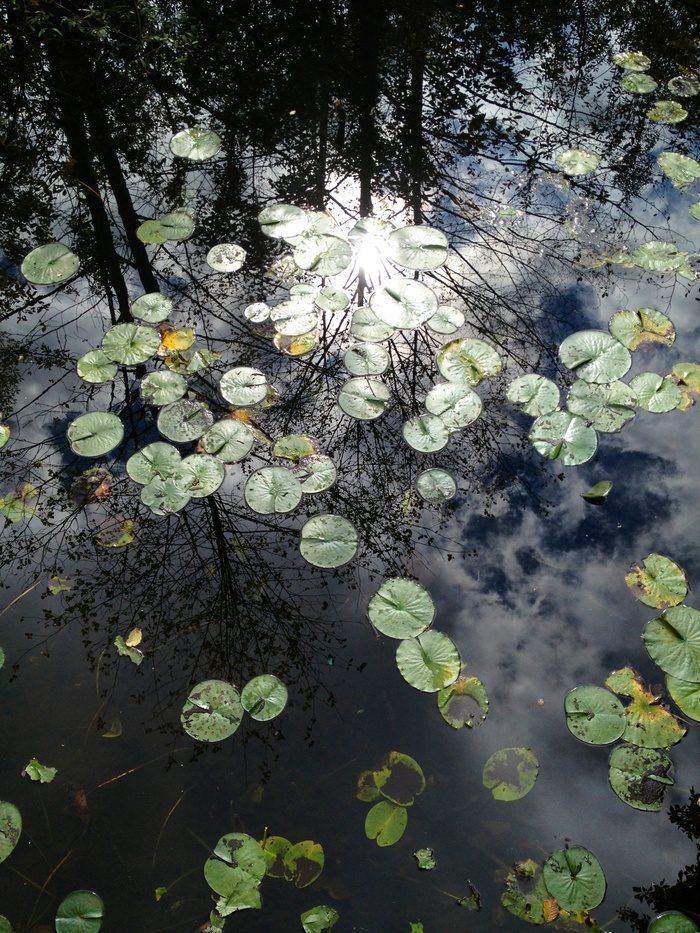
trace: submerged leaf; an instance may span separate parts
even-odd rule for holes
[[[426,785],[425,777],[421,767],[412,757],[403,753],[392,751],[386,757],[377,769],[372,772],[375,785],[382,795],[393,803],[400,806],[411,806],[415,798],[424,792]]]
[[[566,174],[572,176],[579,176],[588,174],[596,169],[600,163],[600,155],[579,149],[570,149],[556,157],[556,161],[558,168]]]
[[[313,883],[320,875],[324,867],[325,859],[323,847],[318,843],[311,840],[305,840],[293,845],[286,853],[284,857],[285,878],[294,883],[297,888],[304,888]]]
[[[524,797],[533,787],[537,779],[539,771],[539,763],[533,752],[529,748],[518,747],[501,749],[490,756],[483,769],[482,781],[485,787],[489,788],[496,800],[511,801]]]
[[[367,838],[375,840],[380,847],[390,846],[397,842],[403,836],[407,823],[407,811],[405,807],[396,805],[387,800],[383,800],[373,806],[368,813],[365,822],[365,831]]]
[[[602,480],[592,486],[587,493],[580,494],[582,498],[591,503],[597,505],[602,504],[612,489],[613,485],[612,481],[606,480]]]

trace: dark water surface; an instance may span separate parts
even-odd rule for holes
[[[325,870],[309,888],[265,877],[262,909],[234,913],[226,930],[301,930],[300,913],[322,903],[339,911],[337,930],[390,933],[526,929],[500,902],[513,863],[544,858],[567,844],[585,846],[599,858],[609,883],[593,929],[633,929],[630,913],[680,909],[700,922],[696,881],[668,889],[684,866],[696,864],[697,846],[668,817],[673,805],[693,824],[700,778],[697,722],[670,752],[676,777],[658,813],[633,810],[615,796],[608,782],[609,748],[583,745],[565,727],[563,696],[576,684],[603,684],[610,672],[631,665],[673,706],[639,635],[657,611],[634,600],[623,580],[631,565],[653,552],[671,557],[699,587],[700,433],[696,411],[638,412],[620,433],[599,433],[597,454],[577,467],[542,458],[527,438],[533,420],[506,400],[507,385],[520,374],[539,371],[566,389],[575,377],[558,359],[559,342],[580,329],[603,329],[620,309],[652,308],[669,315],[677,331],[674,346],[643,345],[624,379],[700,360],[695,251],[700,227],[688,212],[700,189],[681,193],[663,176],[656,159],[665,150],[697,157],[698,96],[673,96],[666,82],[699,74],[696,3],[584,1],[570,8],[557,3],[230,2],[225,4],[136,0],[95,5],[7,2],[2,17],[0,418],[12,432],[0,455],[4,501],[0,633],[0,796],[22,812],[23,836],[0,868],[0,911],[16,933],[52,927],[58,905],[73,889],[92,889],[105,901],[104,931],[198,930],[214,905],[202,868],[218,838],[231,831],[317,841],[325,851]],[[351,294],[350,311],[322,314],[312,351],[296,357],[276,349],[270,328],[251,325],[243,311],[253,302],[279,303],[294,283],[330,284],[302,269],[286,281],[273,264],[290,246],[261,234],[257,214],[276,202],[329,213],[344,236],[361,217],[444,229],[451,247],[445,265],[418,275],[466,319],[449,337],[421,327],[396,332],[388,343],[390,403],[377,420],[353,420],[338,407],[351,314],[394,269],[343,272],[331,281]],[[252,416],[260,432],[249,457],[228,466],[221,489],[172,515],[152,515],[124,467],[130,455],[161,437],[138,385],[152,364],[120,369],[114,381],[92,386],[77,375],[75,364],[114,324],[131,321],[130,302],[156,290],[172,299],[171,325],[194,328],[197,346],[222,355],[188,384],[219,418],[231,409],[216,392],[220,375],[236,365],[260,368],[280,398]],[[396,669],[396,640],[376,633],[367,620],[367,603],[386,577],[408,577],[428,588],[436,607],[435,628],[453,638],[468,673],[482,680],[491,704],[482,726],[454,731],[441,719],[433,694],[412,689]],[[483,415],[433,454],[406,445],[401,425],[424,410],[425,393],[439,380],[434,352],[454,337],[479,337],[498,351],[503,371],[477,385]],[[257,724],[247,715],[236,735],[220,743],[198,743],[183,731],[179,715],[191,686],[212,677],[242,685],[266,671],[287,683],[291,701],[279,718]],[[252,470],[275,463],[270,442],[290,433],[309,434],[338,467],[338,482],[286,514],[257,515],[242,493]],[[415,758],[428,779],[399,842],[383,849],[366,837],[356,780],[394,749]],[[358,555],[337,571],[314,568],[299,553],[299,531],[308,517],[327,512],[346,517],[359,533]],[[532,749],[541,766],[535,787],[518,801],[496,801],[481,780],[488,756],[510,746]],[[67,426],[88,411],[112,411],[125,427],[124,442],[100,459],[77,457],[66,442]],[[28,283],[18,267],[33,247],[53,240],[69,246],[82,260],[79,273],[56,287]],[[652,241],[669,241],[691,256],[688,276],[608,260]],[[135,235],[140,223],[185,207],[195,219],[190,238],[147,246]],[[213,129],[224,145],[212,159],[196,163],[170,154],[172,134],[192,125]],[[658,89],[643,95],[624,91],[615,52],[645,52]],[[445,468],[458,484],[455,497],[440,506],[420,500],[415,477],[431,465]],[[218,274],[204,262],[211,245],[229,242],[248,250],[241,271]],[[110,471],[109,490],[85,504],[70,493],[78,476],[96,465]],[[593,173],[568,177],[557,168],[556,157],[574,147],[602,156]],[[646,116],[653,103],[667,98],[689,111],[684,121],[665,125]],[[145,659],[138,667],[113,646],[138,625]],[[47,785],[21,775],[33,757],[59,772]],[[580,495],[604,478],[614,485],[604,505],[590,505]],[[33,486],[25,515],[10,514],[7,496]],[[436,869],[418,870],[413,853],[427,846],[435,851]],[[649,907],[634,899],[634,889],[663,883]],[[474,887],[480,894],[480,912],[457,905]],[[134,540],[120,548],[111,542],[127,527]],[[559,918],[556,929],[584,929]]]

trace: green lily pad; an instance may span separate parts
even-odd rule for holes
[[[648,622],[642,635],[648,653],[664,672],[684,680],[700,683],[700,611],[683,605],[669,608],[659,617]]]
[[[439,416],[428,413],[415,417],[404,423],[402,430],[403,437],[407,444],[414,449],[424,453],[441,450],[447,444],[450,434],[450,430]]]
[[[107,453],[120,444],[124,436],[124,426],[117,416],[107,412],[92,412],[80,416],[70,425],[67,431],[67,435],[71,448],[77,455],[87,457],[99,457]]]
[[[184,396],[187,390],[187,380],[179,374],[165,370],[159,370],[147,374],[141,382],[140,389],[140,395],[146,401],[155,406],[160,407],[178,400]]]
[[[275,443],[273,449],[273,455],[280,458],[288,459],[295,463],[299,462],[303,458],[313,456],[316,452],[315,442],[308,436],[300,434],[291,434],[278,439]]]
[[[633,566],[624,581],[635,597],[645,604],[654,608],[662,609],[680,604],[687,594],[687,579],[682,569],[667,557],[652,553],[643,560],[643,569],[638,565]]]
[[[279,715],[285,708],[288,698],[288,691],[286,685],[273,674],[264,674],[255,677],[246,684],[241,693],[241,702],[244,709],[257,721],[267,721]]]
[[[78,375],[86,382],[94,384],[101,384],[113,380],[117,373],[118,369],[118,365],[107,357],[101,349],[89,351],[78,359],[76,366]]]
[[[4,861],[11,853],[17,844],[21,834],[22,828],[22,819],[19,810],[11,803],[4,801],[0,801],[0,862]]]
[[[389,258],[397,265],[408,269],[422,271],[434,270],[444,264],[447,258],[448,250],[448,242],[444,232],[432,227],[423,225],[401,227],[391,232],[386,241],[386,247]]]
[[[350,416],[359,420],[371,420],[382,415],[390,396],[389,388],[379,380],[366,377],[356,377],[347,381],[341,389],[338,398],[338,404],[343,411]]]
[[[558,408],[560,399],[559,389],[553,381],[541,375],[532,373],[523,375],[512,380],[508,387],[506,395],[508,400],[519,406],[525,413],[536,417],[553,412]]]
[[[329,514],[323,514],[310,517],[301,530],[300,551],[303,558],[312,565],[323,568],[335,568],[344,565],[354,557],[359,543],[357,531],[347,519]]]
[[[219,391],[223,398],[231,404],[240,407],[245,407],[257,404],[263,401],[267,397],[268,385],[265,375],[260,370],[249,367],[240,366],[227,371],[223,374],[219,383]]]
[[[206,263],[213,269],[218,272],[229,273],[235,272],[242,268],[246,258],[246,250],[238,245],[230,243],[223,243],[213,246],[209,251],[206,258]]]
[[[668,691],[673,701],[689,719],[700,722],[700,683],[693,682],[680,679],[670,674],[666,674],[666,683]]]
[[[450,432],[457,430],[474,422],[482,412],[482,403],[480,397],[466,384],[454,382],[436,384],[428,393],[424,402],[428,413],[438,416]]]
[[[374,343],[364,343],[351,346],[344,354],[343,363],[351,374],[358,376],[380,375],[388,368],[389,362],[388,354],[381,345]]]
[[[543,880],[548,891],[557,901],[560,907],[568,911],[589,910],[601,903],[605,894],[606,880],[602,867],[596,857],[580,845],[554,852],[546,860],[543,866]]]
[[[196,400],[184,398],[162,407],[156,420],[159,433],[170,440],[180,443],[186,443],[200,438],[213,423],[214,417],[212,413],[205,404]]]
[[[172,477],[165,477],[155,476],[141,490],[140,498],[144,505],[148,506],[155,515],[168,515],[176,513],[185,507],[190,502],[190,495],[177,486]]]
[[[102,925],[104,913],[104,904],[100,897],[93,892],[86,890],[79,890],[73,892],[63,899],[57,909],[55,922],[56,933],[98,933]]]
[[[374,291],[370,299],[370,308],[379,320],[392,327],[400,329],[416,329],[424,323],[437,311],[438,305],[437,297],[431,288],[418,280],[399,276],[392,279],[387,283]]]
[[[159,292],[153,292],[141,296],[132,303],[131,308],[132,315],[136,318],[152,324],[160,322],[166,319],[172,310],[172,300]]]
[[[262,846],[266,861],[266,875],[270,877],[279,878],[284,878],[284,857],[288,851],[292,848],[292,843],[284,837],[271,835],[273,836],[266,836]]]
[[[43,783],[50,783],[55,777],[58,769],[40,764],[36,758],[32,758],[23,770],[23,774],[26,774],[31,780]]]
[[[632,352],[643,343],[658,343],[669,347],[675,342],[675,331],[674,326],[670,319],[663,313],[650,308],[641,308],[635,311],[631,310],[624,310],[614,313],[610,321],[609,326],[611,334]]]
[[[339,919],[339,914],[332,908],[322,905],[320,905],[304,912],[299,916],[305,933],[321,933],[332,928]]]
[[[346,291],[331,285],[327,285],[320,289],[314,298],[316,306],[322,310],[332,313],[339,313],[346,310],[349,306],[350,302],[350,297]]]
[[[424,692],[435,692],[455,682],[461,670],[461,662],[458,650],[451,639],[446,634],[430,629],[417,636],[402,640],[397,648],[396,661],[400,673],[410,685]]]
[[[62,244],[54,242],[37,247],[30,252],[24,259],[21,265],[21,272],[29,283],[40,285],[53,285],[66,281],[76,274],[80,265],[80,260],[69,248]]]
[[[130,457],[126,464],[126,471],[132,480],[142,485],[149,484],[154,477],[169,478],[174,474],[181,462],[181,456],[178,450],[171,445],[164,442],[154,442]]]
[[[254,437],[248,426],[234,418],[228,418],[217,422],[205,431],[201,438],[200,443],[205,452],[214,456],[224,463],[233,463],[242,460],[251,450],[254,445]]]
[[[664,175],[668,177],[676,188],[684,193],[700,176],[700,163],[693,159],[680,153],[670,152],[664,152],[658,157],[657,161]]]
[[[678,407],[681,410],[687,410],[693,403],[693,394],[700,394],[700,364],[687,362],[674,365],[672,369],[672,374],[683,396],[682,400]]]
[[[302,458],[298,463],[295,473],[301,484],[302,492],[306,495],[319,493],[329,488],[335,483],[337,476],[337,469],[332,459],[325,455],[315,455]]]
[[[697,77],[680,75],[669,80],[667,84],[668,89],[673,93],[679,96],[686,97],[696,96],[700,91],[700,81]]]
[[[9,425],[0,424],[0,449],[2,449],[7,443],[10,438],[11,432]]]
[[[454,333],[465,324],[465,314],[460,310],[450,305],[441,305],[433,315],[427,320],[426,325],[428,329],[435,333],[443,335],[448,335]]]
[[[618,797],[631,807],[646,811],[656,811],[660,809],[667,787],[673,784],[673,763],[663,751],[656,749],[647,749],[625,744],[616,747],[611,753],[609,767],[609,778],[612,789]]]
[[[102,341],[102,350],[107,358],[112,361],[127,366],[135,366],[145,362],[153,357],[157,352],[161,342],[159,333],[153,327],[128,323],[115,325],[106,332]]]
[[[536,450],[545,457],[558,460],[565,466],[579,465],[591,459],[597,450],[597,434],[581,417],[568,412],[556,411],[536,419],[529,437]]]
[[[128,657],[132,662],[138,666],[141,664],[144,659],[144,654],[137,646],[128,645],[122,636],[117,636],[114,640],[114,644],[120,656]]]
[[[675,243],[668,241],[651,241],[641,245],[634,250],[631,257],[635,264],[648,271],[664,273],[679,270],[687,260],[687,254],[679,250]]]
[[[570,412],[581,417],[595,430],[605,433],[613,433],[618,431],[635,416],[636,395],[631,387],[619,380],[609,384],[590,383],[578,378],[572,386],[567,397],[567,407]]]
[[[570,176],[579,176],[588,174],[596,169],[600,163],[601,157],[595,153],[590,152],[583,150],[574,148],[561,153],[556,160],[557,167],[566,174]]]
[[[496,374],[501,371],[502,363],[498,354],[490,345],[476,338],[465,338],[453,340],[444,345],[437,353],[436,358],[438,369],[442,376],[449,381],[471,385],[476,385],[485,378]]]
[[[20,521],[33,515],[36,510],[36,506],[38,491],[31,483],[25,483],[9,493],[5,496],[0,498],[0,511],[4,512],[5,517],[8,522],[13,523]]]
[[[284,467],[264,467],[250,474],[247,480],[244,491],[245,500],[251,509],[259,514],[285,513],[294,510],[301,500],[302,494],[301,484],[295,475],[288,469]]]
[[[574,687],[566,695],[564,702],[567,727],[574,736],[585,743],[595,745],[604,745],[612,743],[622,736],[626,726],[625,710],[618,698],[606,688],[593,685]]]
[[[647,117],[656,122],[663,124],[673,124],[684,121],[688,117],[688,112],[675,101],[666,100],[662,100],[656,102],[647,112]]]
[[[313,234],[303,237],[294,250],[293,257],[296,264],[299,268],[313,273],[320,276],[332,276],[337,275],[346,270],[351,264],[353,260],[353,253],[352,248],[346,240],[330,234]]]
[[[610,383],[620,379],[631,367],[631,354],[620,342],[607,332],[595,330],[584,330],[572,334],[563,341],[559,349],[559,355],[563,364],[574,371],[577,377],[587,382],[600,383]]]
[[[285,204],[276,204],[265,208],[258,214],[258,221],[262,231],[265,235],[275,238],[289,238],[303,233],[309,228],[309,220],[305,212],[297,206]]]
[[[319,324],[320,313],[311,296],[296,295],[272,307],[270,311],[270,319],[278,333],[284,336],[301,336],[315,330]]]
[[[603,503],[613,487],[612,481],[606,480],[602,480],[592,486],[587,493],[581,494],[581,497],[592,504],[599,505]]]
[[[545,886],[541,869],[533,860],[529,859],[515,865],[514,870],[506,876],[506,890],[501,897],[501,903],[513,915],[530,923],[539,924],[545,923],[545,903],[551,897]]]
[[[0,933],[12,933],[11,925],[7,918],[0,916]]]
[[[624,90],[632,93],[641,94],[653,93],[658,86],[657,82],[648,74],[641,72],[625,74],[620,80],[620,87]]]
[[[373,802],[379,800],[382,796],[380,791],[376,786],[374,778],[374,772],[369,770],[364,770],[360,775],[358,779],[358,789],[356,797],[364,802]]]
[[[175,242],[188,239],[194,231],[194,220],[189,214],[183,211],[174,211],[169,214],[143,222],[136,230],[137,237],[144,243],[148,245],[161,245],[169,241]]]
[[[213,131],[203,127],[190,127],[175,134],[170,141],[170,151],[177,157],[198,161],[208,160],[218,154],[221,148],[221,138]]]
[[[698,928],[695,923],[682,913],[675,911],[668,911],[659,914],[651,920],[647,928],[647,933],[698,933]]]
[[[353,313],[350,332],[353,337],[359,340],[376,343],[381,343],[390,339],[396,332],[396,328],[379,319],[370,307],[363,307],[358,309]]]
[[[490,756],[483,769],[482,782],[492,793],[496,800],[513,801],[524,797],[533,787],[537,779],[539,771],[539,763],[533,752],[527,748],[518,747],[501,749]]]
[[[261,846],[251,837],[244,833],[229,833],[219,839],[211,857],[204,864],[204,875],[207,882],[214,892],[220,896],[216,908],[220,916],[225,917],[238,910],[250,908],[257,909],[261,907],[261,901],[258,889],[266,870],[267,861]]]
[[[626,727],[622,737],[623,741],[643,748],[667,748],[680,741],[687,731],[685,726],[659,702],[659,697],[647,687],[640,675],[630,668],[624,668],[613,673],[606,679],[606,686],[618,694],[631,697],[633,702],[625,708]]]
[[[390,637],[401,639],[416,637],[430,627],[435,617],[435,607],[428,591],[414,581],[402,578],[392,578],[384,581],[377,592],[369,599],[368,610],[369,619],[378,631]]]
[[[222,461],[214,456],[207,454],[194,453],[182,459],[172,476],[172,480],[183,492],[194,498],[202,498],[213,494],[220,486],[224,480],[225,472]]]
[[[433,870],[436,866],[436,861],[434,855],[434,849],[427,847],[418,850],[412,854],[417,862],[418,868],[422,870]]]
[[[612,56],[613,62],[628,71],[635,72],[646,72],[651,66],[651,60],[645,55],[637,51],[623,52],[617,53]]]
[[[369,811],[365,820],[365,831],[367,838],[375,840],[378,846],[383,847],[392,845],[399,841],[405,830],[407,823],[407,811],[405,807],[394,804],[387,800],[383,800],[374,805]]]
[[[392,750],[385,758],[377,769],[372,772],[375,786],[384,798],[399,806],[411,806],[415,798],[424,792],[426,785],[425,776],[421,767],[411,756]]]
[[[285,879],[294,883],[297,888],[304,888],[313,883],[320,875],[323,869],[325,861],[324,851],[321,845],[311,840],[305,840],[293,845],[286,853],[284,857]]]
[[[486,691],[482,683],[477,677],[461,675],[450,685],[441,689],[438,693],[437,698],[438,708],[444,720],[452,727],[456,729],[464,727],[472,728],[483,723],[488,713],[489,703]]]
[[[655,373],[647,372],[636,375],[630,382],[630,387],[637,397],[637,403],[640,408],[652,412],[658,413],[667,412],[679,407],[683,398],[681,390],[671,377],[663,377]]]
[[[239,728],[243,715],[243,709],[238,691],[234,685],[221,680],[207,680],[199,683],[190,690],[181,714],[181,722],[186,733],[199,741],[210,742],[222,741],[230,736]]]
[[[439,468],[431,468],[421,472],[416,479],[416,488],[420,496],[426,501],[439,504],[452,498],[456,494],[457,488],[455,481],[449,473]]]

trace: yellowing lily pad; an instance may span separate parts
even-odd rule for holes
[[[636,598],[646,605],[659,609],[675,606],[682,602],[687,593],[687,581],[683,570],[670,559],[659,554],[651,553],[643,561],[643,568],[638,565],[633,566],[625,578],[625,582]]]
[[[661,698],[648,688],[639,674],[630,668],[626,667],[611,674],[606,681],[606,686],[618,694],[632,698],[632,703],[625,708],[626,725],[621,738],[626,742],[644,748],[667,748],[680,741],[687,731],[686,727],[661,703]]]

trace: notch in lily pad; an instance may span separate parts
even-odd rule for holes
[[[70,425],[67,431],[67,435],[72,451],[79,456],[92,458],[102,456],[118,446],[124,438],[124,428],[122,423],[116,415],[106,412],[93,412],[80,416]]]
[[[548,892],[555,898],[560,907],[568,911],[590,910],[601,903],[605,894],[606,886],[605,874],[597,858],[588,850],[581,846],[572,846],[552,853],[546,860],[543,866],[543,879]]]
[[[262,674],[250,680],[241,691],[241,703],[244,709],[257,721],[268,721],[279,715],[285,708],[288,698],[288,691],[286,685],[273,674]]]
[[[221,917],[227,916],[238,910],[249,908],[256,909],[262,907],[258,888],[266,872],[266,858],[260,845],[250,836],[244,833],[229,833],[219,839],[210,858],[204,864],[204,875],[208,884],[219,897],[215,908]]]
[[[396,661],[400,673],[411,686],[424,692],[437,692],[455,682],[461,670],[461,661],[458,650],[453,641],[445,634],[435,630],[429,629],[415,637],[402,640],[397,648]]]
[[[567,727],[574,736],[584,743],[594,745],[603,745],[610,744],[621,737],[626,727],[625,709],[619,699],[609,690],[597,685],[583,685],[574,688],[567,693],[564,700],[564,705]]]
[[[58,906],[55,921],[56,933],[98,933],[102,925],[104,914],[104,904],[101,898],[94,892],[87,890],[77,890],[66,896]]]
[[[415,637],[429,628],[435,618],[435,607],[432,599],[427,590],[415,581],[402,578],[392,578],[384,581],[377,592],[369,599],[368,610],[369,619],[378,631],[391,637],[401,639]]]
[[[183,130],[175,134],[170,141],[170,151],[177,157],[197,161],[204,161],[214,157],[220,151],[222,143],[217,133],[205,127],[194,126]]]
[[[625,583],[635,597],[646,605],[658,609],[663,609],[681,604],[688,591],[686,573],[670,558],[652,552],[642,562],[642,566],[634,565],[625,577]]]
[[[337,568],[349,562],[356,554],[359,542],[358,534],[352,523],[343,517],[330,514],[319,514],[310,518],[302,527],[300,541],[300,553],[305,560],[314,566],[322,568]]]
[[[631,668],[625,667],[612,673],[606,680],[606,686],[620,695],[630,697],[632,702],[625,708],[625,729],[622,735],[623,741],[644,748],[668,748],[681,740],[687,731],[686,726],[664,706],[656,692],[650,689],[639,674]]]
[[[53,242],[35,248],[25,257],[21,265],[21,272],[29,283],[40,285],[50,285],[59,284],[69,279],[76,274],[80,266],[80,261],[76,254],[62,243]]]

